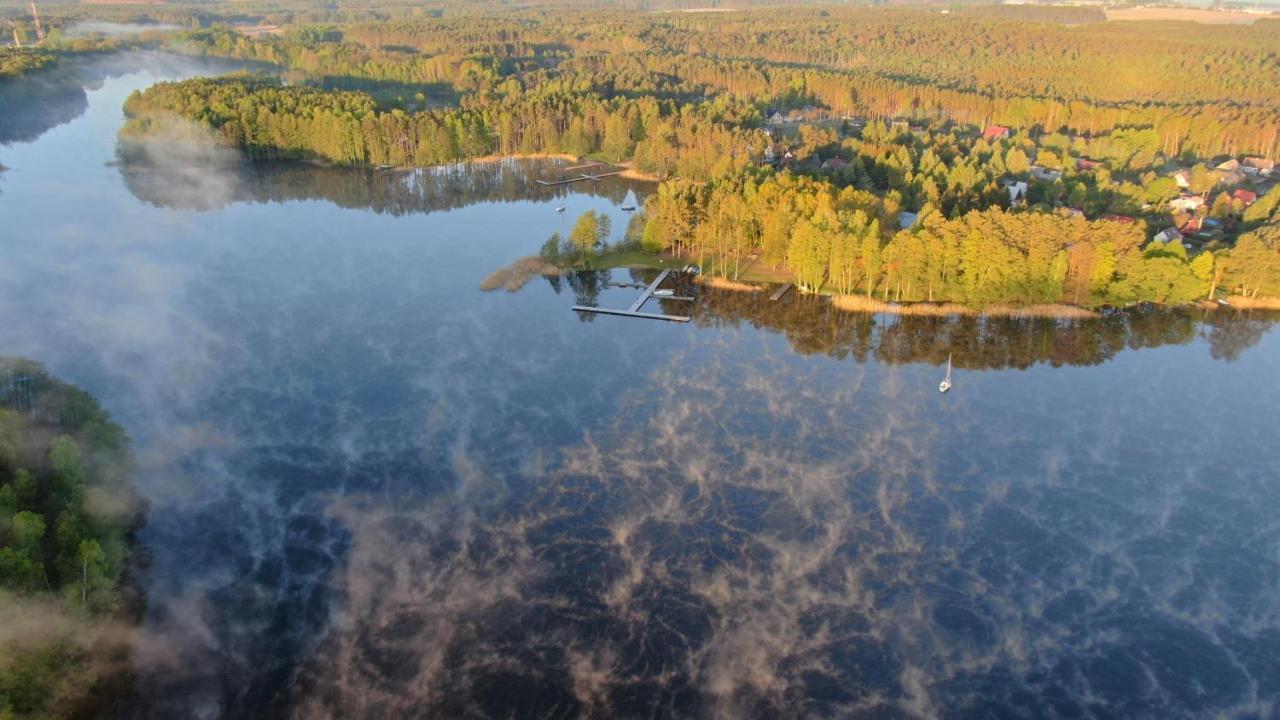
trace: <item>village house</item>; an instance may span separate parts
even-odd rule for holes
[[[983,131],[982,138],[988,141],[996,141],[1008,139],[1011,135],[1011,131],[1008,127],[997,125],[990,125]]]
[[[1180,242],[1183,240],[1183,236],[1177,228],[1169,227],[1154,236],[1153,241],[1163,243],[1176,242]]]
[[[919,217],[917,213],[904,212],[899,213],[898,222],[900,229],[909,229],[917,224]]]
[[[1269,176],[1274,172],[1275,166],[1275,161],[1269,158],[1255,157],[1246,157],[1243,162],[1242,169],[1247,175],[1254,176],[1260,175]]]
[[[1076,158],[1076,169],[1079,171],[1087,171],[1096,169],[1102,165],[1103,163],[1086,158]]]
[[[1236,159],[1230,159],[1214,167],[1216,171],[1227,173],[1233,173],[1239,171],[1241,165]]]
[[[837,171],[847,166],[848,162],[842,158],[838,157],[834,157],[826,160],[821,163],[821,169],[825,171]]]
[[[1028,184],[1023,181],[1017,181],[1010,179],[1002,180],[1002,185],[1009,194],[1010,205],[1015,205],[1027,202],[1026,201],[1028,189]]]
[[[1255,192],[1242,189],[1237,189],[1231,194],[1232,199],[1241,203],[1246,208],[1256,202],[1258,196]]]
[[[1199,208],[1205,205],[1205,201],[1203,197],[1193,194],[1184,193],[1168,202],[1171,209],[1189,213],[1194,212]]]
[[[1246,174],[1237,166],[1236,169],[1230,171],[1216,170],[1215,175],[1219,183],[1228,187],[1242,184],[1246,179]]]
[[[1173,177],[1179,188],[1184,189],[1184,190],[1190,188],[1191,182],[1191,171],[1184,169],[1180,169],[1173,173]]]
[[[779,111],[775,111],[770,117],[768,122],[772,125],[777,126],[784,125],[786,121]]]
[[[1038,165],[1033,165],[1030,169],[1030,174],[1034,179],[1051,183],[1058,181],[1063,175],[1062,171],[1058,170],[1048,169]]]

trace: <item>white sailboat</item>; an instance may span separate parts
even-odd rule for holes
[[[952,368],[952,361],[951,354],[949,354],[948,358],[946,375],[939,385],[939,393],[946,393],[952,386],[951,376]]]

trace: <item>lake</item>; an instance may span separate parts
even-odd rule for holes
[[[481,292],[480,283],[592,210],[610,216],[616,241],[629,222],[621,207],[652,189],[617,179],[547,188],[533,181],[560,176],[555,163],[523,161],[406,172],[248,166],[232,155],[201,148],[156,147],[146,164],[116,153],[125,97],[158,81],[226,68],[138,52],[0,87],[0,327],[0,354],[26,356],[95,394],[131,434],[149,521],[138,537],[147,610],[133,647],[138,691],[112,711],[117,718],[534,717],[1271,718],[1280,710],[1280,336],[1267,316],[1225,312],[1140,310],[1087,321],[868,316],[837,312],[819,299],[699,289],[695,304],[656,300],[645,308],[692,315],[690,324],[575,314],[574,303],[625,307],[638,291],[608,284],[651,280],[655,272],[618,270],[533,280],[518,292]],[[949,354],[956,368],[950,393],[936,390]]]

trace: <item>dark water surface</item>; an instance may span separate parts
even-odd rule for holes
[[[123,718],[657,717],[1270,718],[1280,709],[1280,337],[1263,317],[1146,312],[1088,322],[869,317],[839,313],[805,297],[774,304],[755,294],[703,292],[688,325],[573,314],[576,300],[624,307],[636,291],[605,288],[595,275],[534,281],[517,293],[479,291],[489,272],[526,255],[588,208],[610,214],[618,238],[628,219],[618,208],[643,187],[614,182],[549,191],[531,179],[558,174],[549,164],[512,163],[414,173],[248,168],[223,155],[154,148],[155,167],[115,162],[121,103],[132,89],[206,68],[175,62],[82,82],[2,137],[0,185],[0,354],[29,356],[97,395],[132,434],[151,517],[139,541],[152,560],[144,581],[149,605],[136,645],[139,693],[117,712]],[[943,397],[936,390],[948,352],[956,358],[955,388]]]

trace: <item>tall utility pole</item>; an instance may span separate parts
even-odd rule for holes
[[[45,39],[35,2],[32,0],[30,4],[31,11],[37,36],[37,42],[41,42]]]
[[[11,27],[14,45],[20,49],[22,46],[21,39],[18,30],[17,24],[12,20],[7,20]]]

